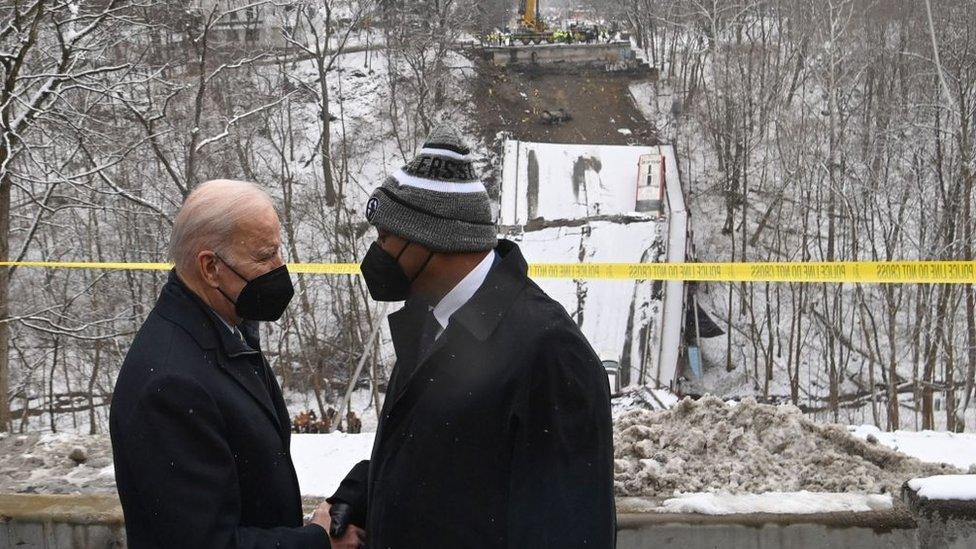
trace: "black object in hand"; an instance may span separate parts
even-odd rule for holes
[[[341,538],[345,533],[351,521],[352,516],[354,512],[351,506],[345,502],[337,501],[331,504],[329,513],[331,520],[330,536],[334,538]]]

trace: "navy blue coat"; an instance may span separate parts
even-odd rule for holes
[[[124,513],[128,545],[131,549],[302,548],[329,548],[325,530],[317,525],[304,526],[299,486],[289,451],[289,417],[278,385],[260,352],[256,324],[244,326],[245,341],[232,334],[216,315],[172,273],[155,306],[135,338],[118,376],[111,407],[110,422],[117,486]]]
[[[527,277],[527,265],[515,244],[502,240],[496,250],[501,257],[473,298],[451,317],[450,323],[425,356],[417,357],[426,305],[411,302],[388,318],[397,358],[381,414],[371,458],[356,465],[330,500],[348,502],[356,511],[353,523],[365,526],[370,548],[395,549],[436,548],[606,548],[614,546],[613,453],[608,379],[600,361],[567,312]]]

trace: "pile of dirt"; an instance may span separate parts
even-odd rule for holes
[[[615,490],[621,496],[671,497],[679,493],[699,492],[758,493],[773,491],[786,492],[805,490],[814,492],[897,493],[904,482],[911,478],[959,472],[954,466],[924,463],[883,446],[855,438],[843,426],[819,424],[807,418],[794,406],[776,406],[759,404],[753,399],[727,404],[714,396],[696,400],[686,398],[666,411],[634,410],[617,417],[614,429],[615,463]]]
[[[485,143],[492,143],[498,132],[507,132],[514,139],[536,142],[617,145],[656,145],[658,141],[656,131],[650,126],[636,106],[629,90],[630,84],[649,80],[647,75],[636,76],[580,67],[571,71],[553,72],[497,67],[479,59],[476,63],[477,76],[472,84],[475,101],[474,126],[478,128]],[[563,110],[571,116],[565,123],[546,123],[543,112]]]

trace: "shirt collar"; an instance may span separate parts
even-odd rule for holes
[[[245,321],[238,327],[239,333],[243,335],[243,340],[226,321],[186,286],[173,269],[157,305],[160,315],[180,325],[193,336],[202,347],[208,349],[214,348],[219,342],[227,356],[234,357],[244,354],[252,354],[260,352],[258,323]],[[187,299],[198,306],[187,308],[184,304]],[[191,316],[187,311],[200,311]],[[219,328],[219,324],[223,324],[228,330]],[[209,322],[204,319],[210,317]],[[198,316],[201,312],[203,317]]]
[[[496,253],[492,251],[453,288],[440,301],[433,309],[433,313],[442,329],[446,329],[452,315],[468,302],[482,285],[487,277],[495,260]]]
[[[221,315],[211,308],[212,315],[213,314],[232,334],[237,335],[238,332],[236,328],[226,321]]]

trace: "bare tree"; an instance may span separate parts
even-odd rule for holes
[[[84,131],[85,118],[78,120],[70,102],[72,95],[95,91],[100,94],[112,93],[117,82],[112,78],[124,73],[129,65],[107,63],[105,53],[124,41],[125,33],[116,32],[125,21],[126,7],[118,0],[112,0],[83,9],[77,4],[42,0],[29,2],[4,3],[0,8],[0,51],[0,149],[0,261],[17,260],[26,256],[35,233],[31,230],[18,243],[19,249],[16,255],[11,255],[12,190],[31,178],[27,170],[46,163],[44,146],[50,137],[44,133],[50,129],[62,137],[75,136]],[[0,356],[0,429],[10,429],[9,371],[9,348],[10,286],[14,268],[0,269]],[[57,184],[85,173],[97,173],[104,166],[82,167],[70,161],[49,175],[53,180],[41,196],[31,195],[40,205],[39,220]]]

